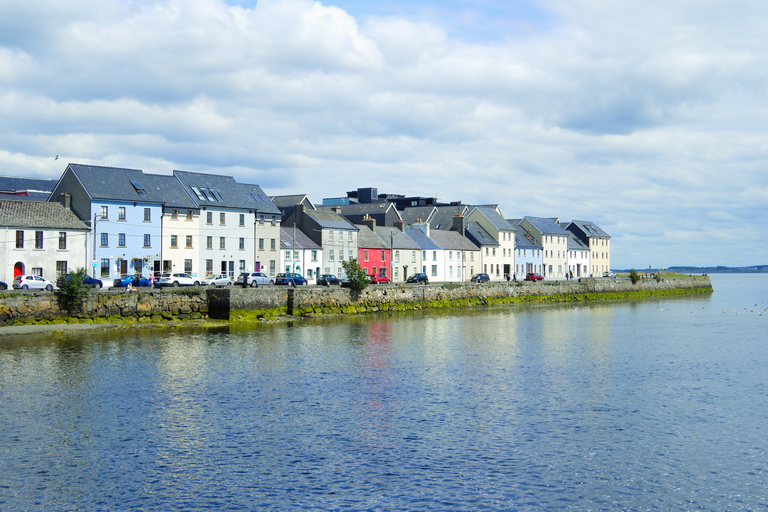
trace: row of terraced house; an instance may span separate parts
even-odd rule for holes
[[[487,273],[491,280],[521,279],[528,273],[539,273],[546,279],[603,275],[610,270],[610,236],[591,221],[560,222],[558,218],[534,217],[506,218],[498,205],[467,205],[460,202],[442,203],[435,198],[378,193],[377,188],[361,188],[315,205],[306,194],[269,197],[259,185],[236,182],[235,177],[176,170],[169,175],[153,174],[135,169],[69,164],[58,180],[0,177],[0,222],[3,226],[1,281],[10,282],[16,274],[35,274],[51,279],[78,268],[86,268],[89,274],[106,279],[135,274],[146,275],[182,271],[201,278],[224,273],[234,276],[241,272],[261,271],[271,276],[281,272],[296,272],[313,281],[319,273],[343,276],[342,261],[355,258],[370,275],[383,275],[398,283],[414,273],[424,272],[431,281],[468,281],[473,274]]]

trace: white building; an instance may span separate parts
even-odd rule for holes
[[[83,267],[90,275],[92,270],[88,268],[88,239],[89,227],[76,216],[68,207],[69,196],[64,196],[65,205],[55,202],[0,200],[0,224],[3,228],[2,244],[0,242],[0,262],[2,262],[2,274],[0,278],[10,287],[15,276],[25,274],[37,275],[55,282],[57,277]]]

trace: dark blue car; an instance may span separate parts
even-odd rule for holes
[[[102,280],[86,275],[83,279],[83,284],[99,289],[103,286]],[[57,280],[57,284],[56,284],[58,288],[62,288],[64,282],[69,279],[69,274],[64,274],[66,275],[60,276]]]
[[[297,273],[281,273],[276,276],[275,281],[275,285],[307,285],[308,283],[307,279]]]

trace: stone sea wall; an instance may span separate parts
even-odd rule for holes
[[[338,287],[301,286],[297,287],[267,286],[252,288],[227,287],[219,289],[191,288],[129,292],[113,290],[91,291],[80,310],[71,312],[61,309],[56,293],[25,291],[0,291],[0,325],[57,321],[107,321],[119,319],[132,319],[140,321],[157,321],[213,318],[233,321],[264,320],[283,315],[294,316],[309,316],[331,314],[352,314],[368,312],[453,307],[466,307],[512,303],[608,300],[643,297],[653,295],[671,295],[712,292],[711,282],[708,275],[688,278],[663,280],[659,282],[652,279],[642,280],[635,285],[625,279],[583,279],[579,281],[523,283],[455,283],[420,285],[383,285],[371,286],[359,293]]]

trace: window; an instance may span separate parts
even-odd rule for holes
[[[245,215],[243,214],[239,214],[239,226],[244,226],[245,224]]]
[[[274,275],[275,273],[276,268],[276,264],[275,260],[270,260],[269,271],[270,275]]]
[[[186,217],[187,220],[192,220],[193,216],[193,214],[192,210],[187,210]]]
[[[264,250],[264,239],[262,238],[260,238],[258,244],[259,251],[260,250]]]
[[[32,269],[31,271],[32,275],[42,277],[43,273],[43,269],[40,267],[32,267]]]
[[[209,212],[206,213],[206,224],[211,225],[213,224],[213,213],[209,211]]]
[[[170,245],[172,248],[176,248],[177,246],[177,235],[171,235],[170,240]]]
[[[213,274],[213,260],[211,259],[206,259],[205,262],[206,275],[210,275]]]
[[[61,250],[66,250],[67,248],[67,236],[66,232],[59,232],[59,239],[58,248]]]
[[[192,240],[193,242],[193,238],[192,235],[186,235],[185,243],[185,247],[187,248],[191,248],[193,247]]]
[[[43,249],[43,231],[35,231],[35,249]]]
[[[241,273],[246,271],[246,264],[245,260],[239,260],[239,270]]]
[[[386,254],[384,250],[381,250],[380,252],[381,258],[381,262],[385,262],[386,260]]]
[[[56,261],[56,273],[57,277],[61,277],[67,273],[67,267],[68,269],[67,261]]]
[[[343,249],[340,249],[339,252],[339,260],[342,261],[344,260],[344,253]]]
[[[329,261],[334,261],[334,250],[332,249],[330,250],[329,251]]]
[[[317,250],[312,250],[311,253],[311,261],[316,262],[317,260]]]
[[[298,260],[299,258],[299,251],[294,250],[293,255],[293,259]]]
[[[143,246],[146,247],[151,247],[151,235],[149,234],[144,234],[143,237]]]
[[[398,263],[400,262],[400,251],[398,250],[396,251],[395,252],[395,262]]]
[[[270,244],[270,250],[274,251],[275,249],[276,251],[276,239],[272,238]]]
[[[106,258],[102,258],[100,264],[100,275],[103,276],[109,276],[109,273],[110,259]]]
[[[135,189],[139,196],[147,196],[147,194],[145,190],[138,181],[132,181],[130,182]]]
[[[219,243],[220,249],[226,249],[226,244],[225,239],[226,241],[225,237],[220,237],[220,245]]]
[[[412,255],[412,263],[416,263],[416,251],[412,251],[411,253]]]
[[[24,231],[22,230],[17,230],[16,233],[16,248],[24,248]]]
[[[100,236],[100,244],[102,247],[106,247],[109,245],[108,238],[108,233],[101,233]]]
[[[174,220],[178,218],[178,210],[176,209],[172,209],[171,212],[171,219],[175,219]]]
[[[436,251],[433,251],[433,261],[437,261]]]
[[[184,262],[184,271],[189,274],[193,273],[192,272],[192,260],[190,259],[185,259]]]
[[[147,222],[151,221],[151,209],[149,208],[144,208],[143,220]]]
[[[290,260],[291,258],[291,252],[290,250],[286,250],[285,252],[285,256],[286,260]]]
[[[368,262],[369,260],[369,253],[368,249],[364,249],[364,262]]]
[[[437,265],[432,265],[431,268],[431,275],[433,276],[437,276]]]
[[[206,249],[212,249],[213,245],[213,241],[212,243],[213,237],[211,236],[207,236],[206,241]]]
[[[245,248],[245,238],[241,237],[239,239],[239,248],[240,250],[244,250]]]
[[[109,216],[109,211],[108,206],[104,205],[100,207],[100,220],[108,220]]]
[[[205,198],[198,187],[197,187],[194,186],[190,187],[195,194],[198,198],[200,200],[205,200]]]
[[[225,225],[225,214],[226,213],[222,212],[220,214],[220,223],[221,225]]]
[[[126,243],[126,240],[125,233],[119,233],[118,236],[118,246],[121,247],[125,247]]]

